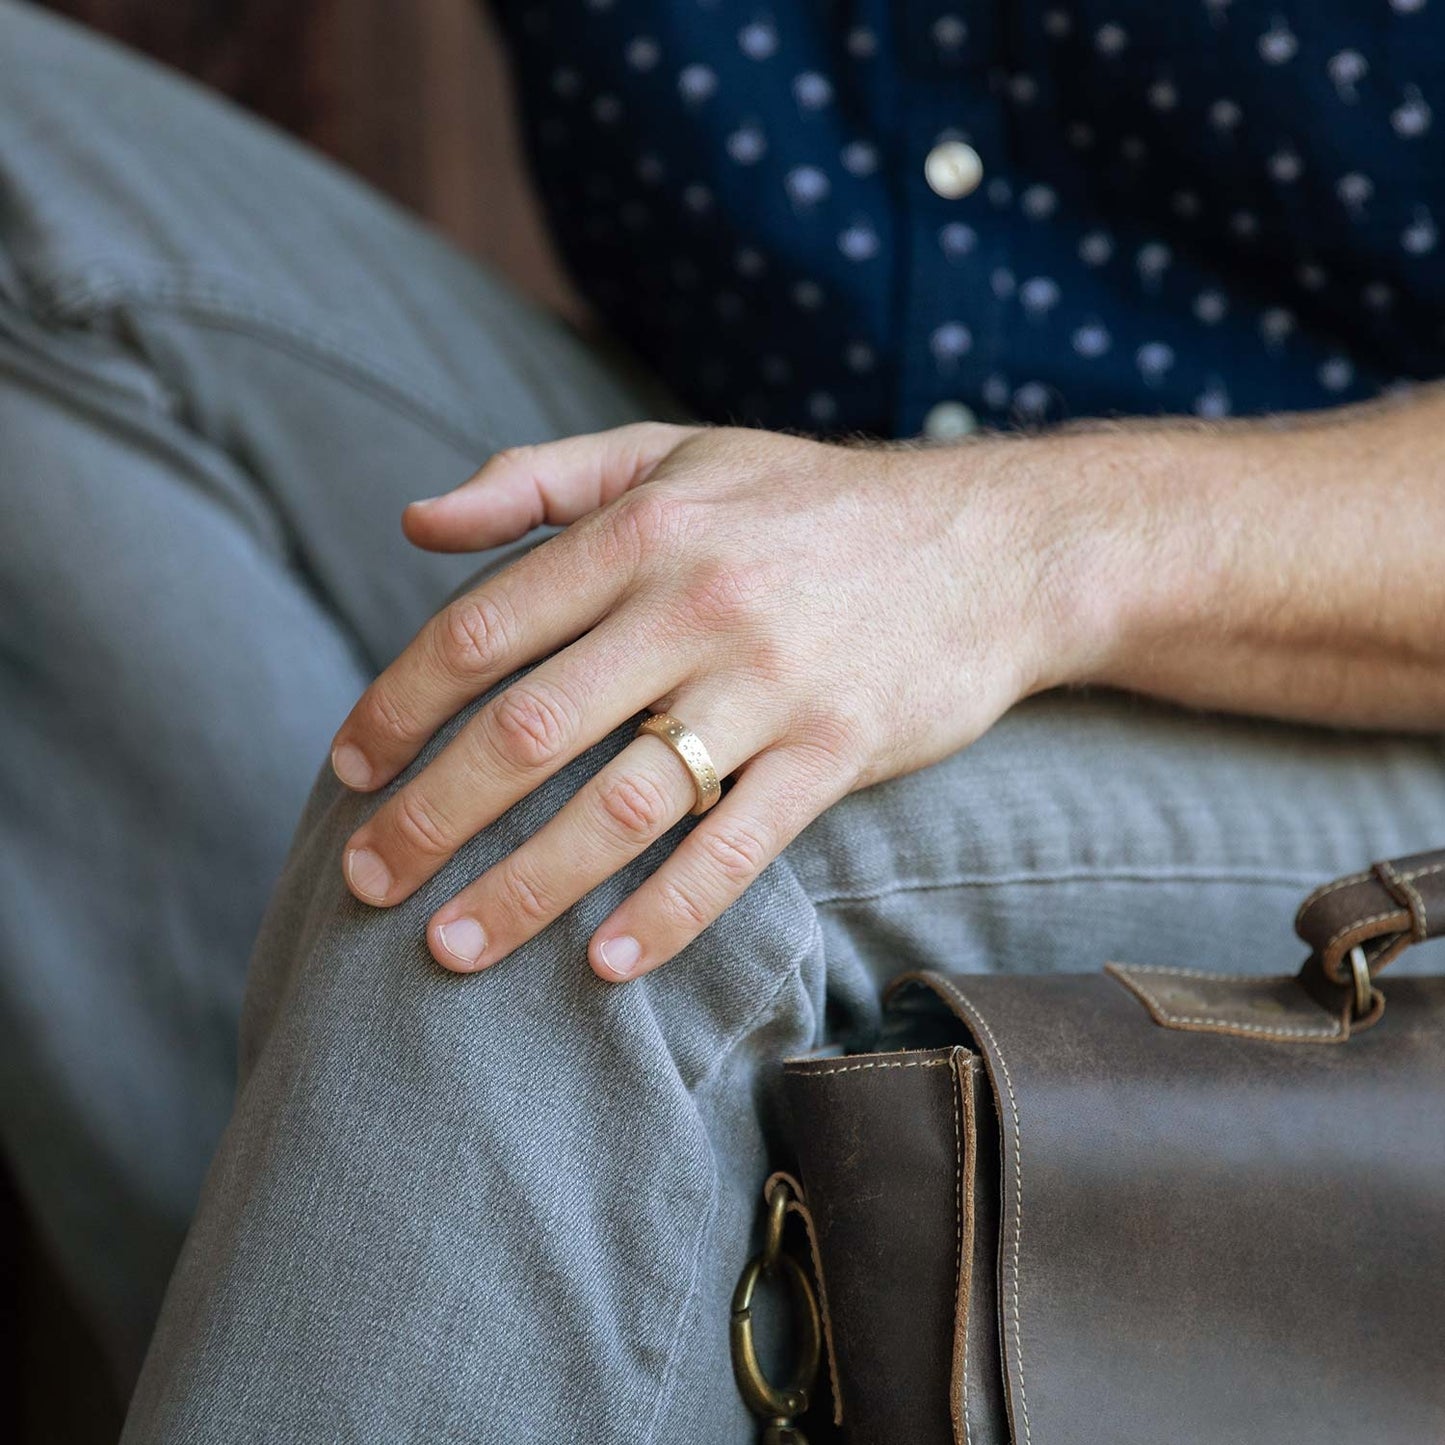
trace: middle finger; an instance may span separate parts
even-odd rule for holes
[[[452,971],[473,972],[498,962],[649,847],[689,812],[696,802],[696,788],[687,766],[664,742],[646,735],[639,737],[589,780],[554,818],[435,913],[428,926],[428,944],[435,960]],[[720,777],[726,777],[767,745],[773,734],[760,707],[738,713],[735,694],[723,711],[694,696],[687,699],[688,724],[697,723],[700,736],[714,738],[721,744],[711,755]],[[728,718],[746,717],[744,724],[723,720]]]
[[[677,684],[689,666],[685,639],[648,625],[639,606],[628,606],[611,615],[585,636],[514,681],[479,710],[426,768],[402,787],[348,841],[342,858],[347,884],[360,900],[380,907],[399,904],[449,860],[465,842],[570,761],[637,712],[647,699],[658,697]]]

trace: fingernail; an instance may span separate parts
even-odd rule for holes
[[[355,891],[368,900],[379,902],[383,900],[391,888],[392,878],[388,869],[380,857],[368,848],[352,849],[346,854],[345,865],[347,878]]]
[[[407,504],[409,507],[424,508],[429,506],[441,498],[438,496],[432,496],[419,499],[415,499]]]
[[[463,916],[439,927],[437,933],[442,946],[458,963],[470,968],[474,966],[480,958],[486,946],[486,936],[479,922],[471,917]]]
[[[599,955],[605,968],[617,978],[627,978],[634,972],[641,958],[641,948],[637,940],[629,935],[619,935],[599,943]]]
[[[332,751],[331,764],[338,779],[350,788],[365,788],[371,783],[372,769],[364,754],[352,743],[342,743]]]

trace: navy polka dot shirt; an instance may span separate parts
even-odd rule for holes
[[[1445,270],[1438,236],[1445,186],[1445,0],[774,0],[495,0],[512,51],[533,166],[568,266],[603,318],[702,415],[711,419],[827,433],[958,436],[978,425],[1030,424],[1072,416],[1180,412],[1210,417],[1337,404],[1445,371]]]

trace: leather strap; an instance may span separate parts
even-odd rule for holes
[[[1343,987],[1353,982],[1348,957],[1354,948],[1361,947],[1372,976],[1377,975],[1409,946],[1445,932],[1445,850],[1436,850],[1391,861],[1376,862],[1369,870],[1342,878],[1313,891],[1300,907],[1295,923],[1297,935],[1308,945],[1326,980]]]

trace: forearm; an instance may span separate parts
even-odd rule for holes
[[[1012,459],[1027,466],[1030,493],[1051,490],[1057,578],[1050,594],[1074,664],[1059,681],[1113,686],[1196,706],[1348,726],[1426,729],[1445,727],[1445,420],[1445,390],[1432,386],[1400,401],[1313,415],[1219,426],[1180,422],[1099,424],[1021,444]]]

